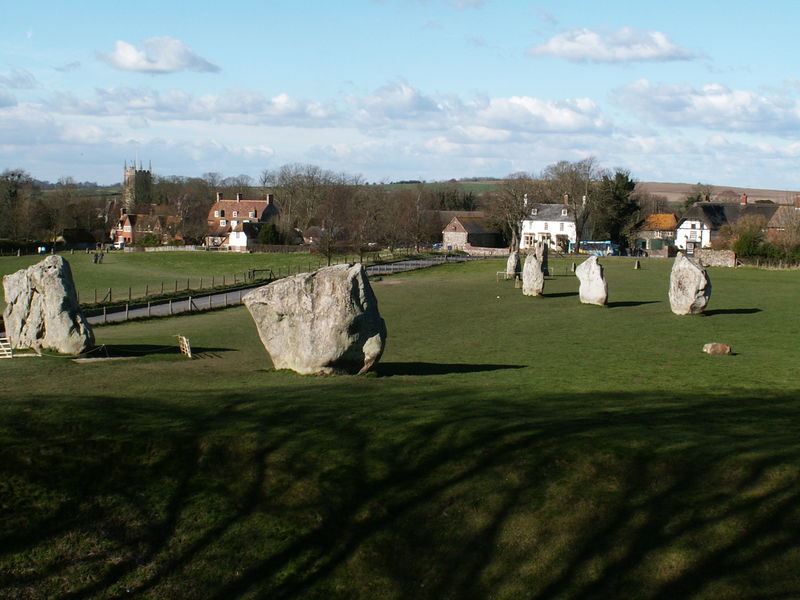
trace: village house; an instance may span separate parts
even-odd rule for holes
[[[151,206],[151,213],[129,213],[124,207],[116,224],[109,233],[114,244],[119,248],[136,245],[148,236],[155,237],[160,244],[167,243],[179,237],[177,231],[180,224],[180,218],[173,214],[169,214],[169,207]]]
[[[469,216],[453,216],[442,231],[443,240],[442,247],[446,250],[457,250],[469,252],[476,248],[499,248],[503,246],[502,235],[489,225],[485,217],[475,215]]]
[[[268,194],[266,199],[261,200],[249,199],[244,199],[242,193],[237,193],[235,199],[224,199],[221,192],[217,192],[215,203],[210,207],[207,219],[208,231],[205,240],[205,246],[242,251],[255,242],[258,234],[258,227],[249,226],[245,228],[240,226],[247,224],[263,224],[276,217],[278,211],[275,206],[273,194]]]
[[[677,219],[675,215],[670,213],[656,213],[648,216],[638,229],[633,231],[634,247],[641,252],[645,252],[649,256],[657,256],[668,257],[670,248],[674,246],[677,224]]]
[[[761,217],[767,224],[778,209],[778,205],[767,203],[748,204],[747,195],[743,194],[739,203],[698,202],[687,211],[677,225],[675,239],[675,246],[691,255],[696,248],[707,248],[718,237],[720,229],[726,225],[732,224],[744,217]]]
[[[568,197],[565,197],[564,204],[533,204],[527,216],[522,222],[520,236],[520,250],[532,248],[536,242],[545,242],[549,248],[563,252],[567,250],[570,243],[575,243],[577,239],[576,230],[576,222],[574,212],[568,203]],[[527,207],[527,197],[525,201]]]

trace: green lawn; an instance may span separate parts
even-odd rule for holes
[[[237,281],[241,282],[249,269],[272,269],[276,275],[312,270],[326,263],[324,258],[318,255],[303,253],[253,253],[184,251],[166,252],[127,252],[115,251],[106,253],[102,264],[93,263],[93,255],[77,251],[73,254],[68,252],[60,254],[69,262],[81,303],[93,303],[96,294],[100,301],[111,287],[113,299],[127,299],[129,286],[133,297],[161,292],[162,286],[165,292],[188,289],[210,288],[214,285],[231,284]],[[0,257],[0,277],[41,261],[43,256],[30,255],[19,257]],[[0,308],[5,306],[0,296]]]
[[[672,316],[666,296],[671,261],[645,261],[639,272],[628,259],[604,260],[610,291],[610,307],[580,306],[574,276],[548,278],[543,298],[524,298],[511,281],[495,281],[501,260],[445,266],[383,279],[373,284],[390,336],[376,374],[357,377],[305,377],[272,369],[245,308],[95,329],[102,353],[138,359],[77,364],[62,357],[0,361],[0,597],[15,598],[579,598],[800,598],[800,418],[797,351],[800,272],[710,269],[714,290],[706,316]],[[711,357],[699,351],[709,340],[729,343],[736,355]],[[199,357],[191,361],[176,353],[175,334],[187,335]],[[564,273],[569,263],[555,262],[554,271]]]

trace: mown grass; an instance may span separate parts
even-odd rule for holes
[[[206,289],[224,284],[229,285],[236,281],[242,282],[249,269],[270,269],[277,275],[285,275],[290,272],[306,271],[326,264],[326,259],[318,255],[305,253],[279,253],[187,252],[127,252],[115,251],[105,253],[103,264],[93,263],[93,255],[75,251],[60,254],[69,262],[81,303],[93,303],[96,295],[99,302],[112,289],[112,300],[127,299],[130,287],[132,297],[141,297],[149,294],[166,293],[189,289]],[[40,262],[44,256],[29,255],[18,257],[0,257],[0,277]],[[347,258],[338,256],[334,260],[338,261]],[[0,309],[5,305],[0,297]]]
[[[374,285],[390,336],[376,375],[351,378],[305,377],[272,369],[245,308],[167,320],[106,327],[95,332],[111,355],[141,356],[135,360],[76,364],[59,356],[0,362],[0,588],[8,598],[705,598],[787,598],[800,596],[800,460],[795,305],[800,273],[711,269],[714,291],[706,317],[672,316],[666,297],[669,262],[649,261],[640,272],[623,259],[604,261],[610,289],[610,307],[580,306],[574,276],[550,278],[543,298],[525,298],[512,282],[494,280],[500,261],[447,266],[383,279]],[[187,334],[200,358],[191,361],[177,354],[173,334]],[[699,351],[708,340],[732,344],[735,356],[711,357]]]

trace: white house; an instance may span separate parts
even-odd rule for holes
[[[748,204],[746,195],[743,195],[740,203],[724,203],[698,202],[688,210],[678,224],[675,237],[675,244],[678,248],[691,254],[695,248],[702,248],[709,247],[711,243],[717,236],[721,227],[727,224],[732,224],[744,217],[758,217],[763,219],[765,224],[769,221],[779,206],[772,204]]]
[[[522,221],[521,232],[520,249],[532,248],[537,241],[545,241],[550,249],[566,251],[570,242],[577,242],[576,225],[573,209],[567,204],[533,204],[528,217]]]

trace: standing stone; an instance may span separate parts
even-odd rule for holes
[[[688,257],[680,251],[675,260],[671,271],[669,293],[669,298],[672,312],[678,315],[702,313],[707,304],[711,294],[711,282],[705,270],[695,259]]]
[[[522,286],[523,294],[529,296],[539,296],[542,294],[544,285],[544,272],[542,266],[543,253],[539,242],[534,247],[532,252],[528,253],[524,264],[523,273],[523,282]]]
[[[549,249],[547,242],[542,241],[535,243],[535,246],[537,253],[540,257],[542,267],[542,271],[545,276],[549,276],[549,265],[548,261]]]
[[[506,279],[512,279],[519,274],[520,270],[520,264],[519,251],[515,250],[510,253],[507,261],[506,270]]]
[[[59,255],[50,255],[39,263],[3,277],[3,283],[6,305],[4,316],[6,334],[13,348],[22,349],[32,348],[37,349],[42,348],[65,354],[80,354],[94,346],[94,336],[91,328],[80,309],[69,263]]]
[[[591,304],[603,306],[607,303],[608,290],[606,281],[603,274],[603,268],[598,261],[598,257],[593,255],[577,267],[575,273],[580,281],[579,293],[580,301],[585,304]]]
[[[377,302],[362,264],[324,267],[312,273],[303,273],[279,280],[249,292],[242,298],[255,322],[261,339],[276,369],[290,369],[302,374],[355,374],[364,373],[377,363],[383,351],[386,337],[386,326],[378,311]]]

